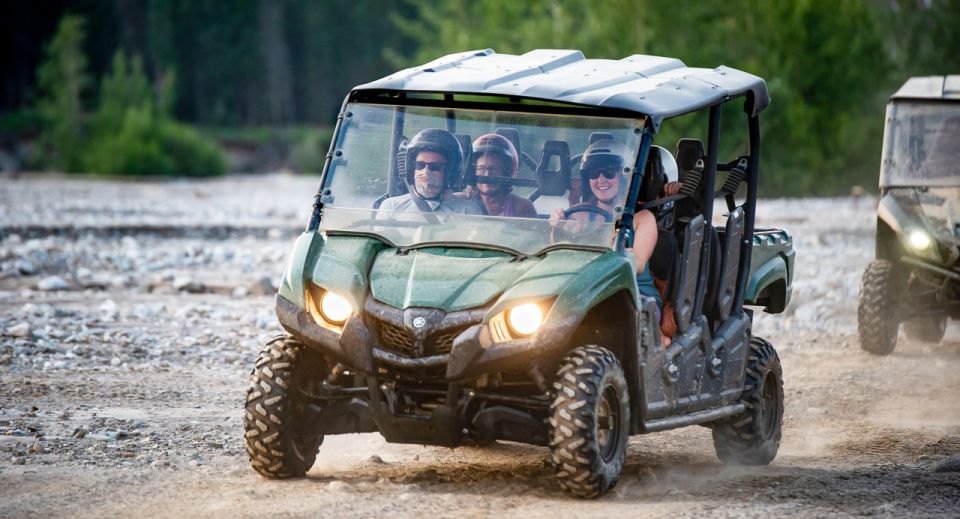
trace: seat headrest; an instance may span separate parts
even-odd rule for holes
[[[588,146],[598,141],[603,140],[615,140],[614,134],[607,132],[592,132],[588,138]]]
[[[677,145],[676,156],[681,177],[687,172],[695,169],[697,165],[697,161],[705,159],[705,149],[702,140],[691,138],[684,138],[679,140]]]
[[[494,133],[502,136],[509,140],[514,147],[519,157],[522,157],[522,152],[519,131],[517,128],[509,127],[500,127],[495,129]]]

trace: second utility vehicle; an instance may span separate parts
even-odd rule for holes
[[[266,344],[255,363],[245,407],[246,444],[254,470],[269,478],[301,477],[313,464],[325,435],[377,431],[391,442],[454,446],[503,440],[548,446],[561,488],[573,496],[594,497],[614,487],[624,466],[628,436],[697,424],[712,428],[716,454],[726,462],[769,464],[780,446],[783,399],[780,362],[772,344],[752,333],[753,306],[780,313],[789,301],[794,254],[789,233],[753,227],[759,180],[759,114],[770,101],[763,79],[737,70],[689,68],[676,59],[637,55],[618,60],[587,59],[575,50],[537,50],[516,57],[485,50],[451,55],[355,88],[344,102],[308,228],[296,241],[276,299],[276,313],[288,334]],[[705,116],[697,137],[667,143],[676,154],[652,143],[665,120],[697,111]],[[721,110],[729,102],[743,131],[723,134],[745,153],[720,158]],[[634,215],[656,214],[659,236],[634,236]],[[656,241],[648,269],[637,265],[633,251]],[[666,196],[662,185],[673,177],[683,183],[679,193]],[[486,205],[484,194],[496,191],[509,205]],[[676,326],[669,345],[661,332],[661,318]]]
[[[858,315],[859,336],[862,349],[877,355],[891,354],[896,345],[899,327],[903,322],[907,338],[929,342],[939,342],[945,334],[948,318],[960,319],[960,75],[911,78],[893,95],[887,108],[880,176],[881,196],[877,213],[876,258],[867,267],[862,278]]]

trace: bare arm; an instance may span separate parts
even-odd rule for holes
[[[637,261],[637,269],[638,273],[642,273],[651,257],[657,241],[658,231],[655,216],[648,210],[644,210],[634,215],[633,219],[634,231],[634,241],[632,251]]]

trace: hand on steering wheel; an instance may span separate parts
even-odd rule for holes
[[[613,215],[608,211],[599,207],[591,205],[577,205],[564,210],[563,214],[565,219],[569,219],[571,215],[580,212],[584,212],[598,215],[603,217],[605,222],[609,223],[613,221]]]

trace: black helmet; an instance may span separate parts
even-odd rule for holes
[[[625,189],[624,175],[625,161],[624,157],[628,154],[625,146],[614,140],[607,138],[602,138],[591,143],[583,153],[580,164],[580,173],[582,185],[582,198],[586,201],[593,198],[589,184],[589,172],[593,170],[611,168],[619,170],[621,177],[620,190]]]
[[[422,151],[431,151],[443,155],[447,161],[447,166],[444,177],[445,188],[449,189],[453,187],[459,179],[463,158],[463,154],[459,141],[452,133],[441,129],[431,128],[419,132],[406,144],[405,155],[405,172],[400,173],[406,175],[407,182],[412,186],[414,182],[414,169],[413,164],[418,153]]]

